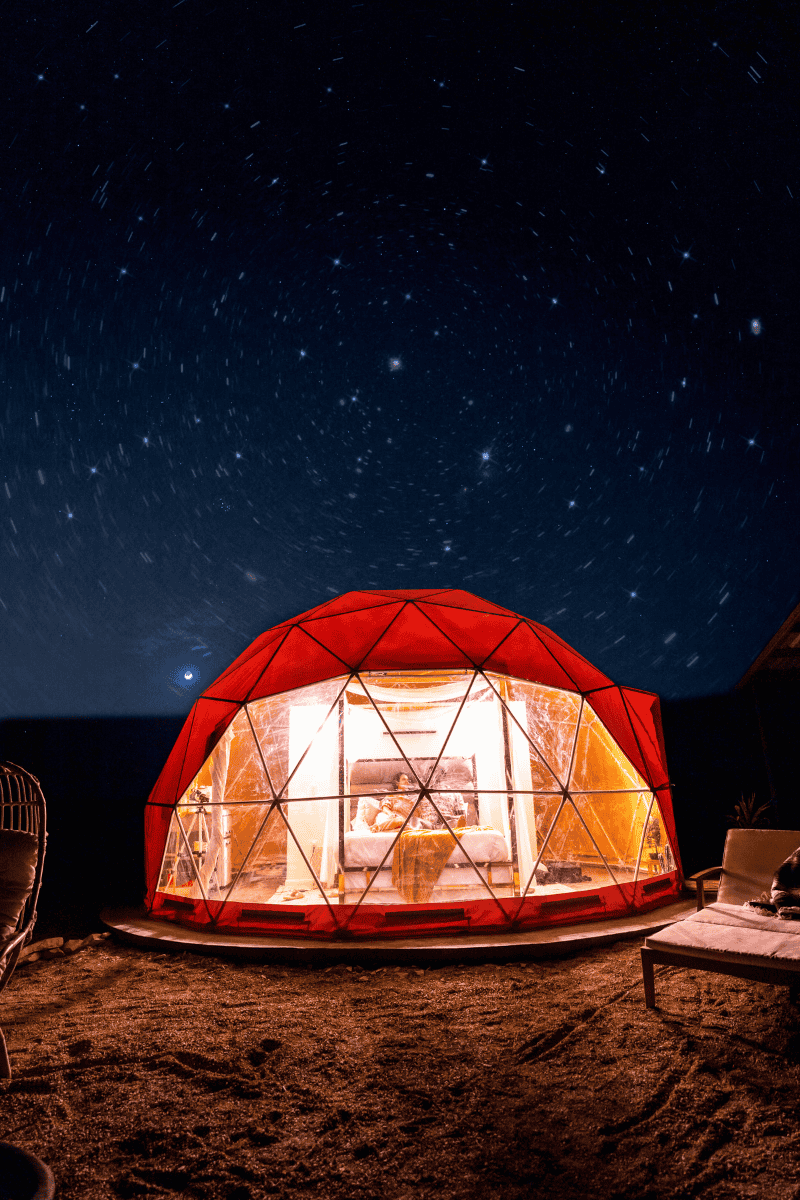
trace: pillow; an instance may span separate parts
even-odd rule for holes
[[[380,810],[381,804],[374,796],[362,796],[359,800],[356,816],[353,822],[352,827],[353,831],[358,832],[371,832],[376,818]]]
[[[39,846],[39,838],[34,834],[20,831],[1,829],[0,834],[0,940],[12,936],[17,930],[19,919],[25,904],[34,887]]]

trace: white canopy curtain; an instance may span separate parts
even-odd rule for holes
[[[287,838],[286,888],[316,889],[314,878],[299,848],[300,846],[324,887],[330,887],[334,882],[338,840],[338,792],[339,788],[338,713],[327,704],[310,704],[292,707],[290,711],[289,738],[289,762],[296,763],[308,749],[292,776],[286,792],[287,805],[285,810],[288,823],[294,837]]]
[[[383,686],[370,676],[364,677],[363,683],[355,680],[347,687],[346,698],[353,696],[372,699],[373,704],[347,704],[345,712],[345,759],[350,764],[362,759],[397,760],[398,770],[403,769],[404,759],[423,758],[438,759],[472,679],[472,673],[465,673],[456,681],[439,683],[431,687],[405,686],[402,676],[396,686]],[[487,691],[486,686],[476,679],[469,693],[469,704],[479,690]],[[462,753],[460,749],[456,750],[451,736],[447,743],[446,754]]]

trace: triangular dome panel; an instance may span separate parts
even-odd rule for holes
[[[526,679],[573,691],[579,690],[575,679],[555,658],[536,631],[526,622],[520,621],[489,655],[482,665],[484,669],[512,676],[518,675]]]
[[[519,619],[517,614],[508,609],[464,591],[456,590],[434,593],[425,598],[425,603],[432,611],[439,608],[452,609],[480,614]]]
[[[262,670],[264,662],[268,660],[285,635],[288,628],[281,628],[273,629],[262,635],[235,659],[216,679],[213,686],[216,690],[216,694],[222,696],[231,694],[233,690],[230,680],[251,663],[260,664]],[[242,689],[236,688],[237,693]]]
[[[497,614],[479,616],[475,610],[441,605],[428,605],[425,610],[431,620],[466,656],[476,666],[484,662],[519,622],[519,618],[513,615]]]
[[[595,667],[557,635],[543,626],[537,624],[535,628],[545,646],[570,677],[574,679],[577,690],[585,692],[597,687],[608,686],[611,682],[605,674]]]
[[[575,751],[570,784],[571,789],[583,792],[590,791],[605,792],[647,788],[647,783],[632,765],[590,704],[585,702],[582,710]]]
[[[213,695],[215,699],[243,702],[263,675],[266,668],[276,655],[292,630],[282,630],[279,637],[263,648],[261,652],[247,658],[241,655],[237,663],[207,689],[206,695]]]
[[[343,661],[306,634],[302,626],[291,629],[275,655],[252,686],[247,697],[251,700],[292,690],[326,679],[347,674],[349,669]]]
[[[403,600],[369,591],[354,591],[334,598],[322,605],[294,619],[293,623],[308,623],[310,628],[316,620],[334,617],[344,617],[352,613],[373,611],[389,606],[402,604]]]
[[[531,760],[539,759],[547,773],[542,776],[542,767],[535,767],[535,775],[542,780],[532,786],[550,788],[550,780],[555,780],[560,789],[567,785],[574,752],[576,735],[582,702],[579,694],[551,687],[514,680],[507,680],[505,686],[508,708],[523,731],[532,748]]]
[[[253,805],[244,811],[239,822],[241,836],[232,848],[231,881],[225,899],[246,905],[280,903],[285,893],[286,869],[287,827],[277,805]]]
[[[367,654],[379,640],[386,629],[403,607],[401,602],[388,602],[380,606],[367,609],[356,609],[347,613],[347,621],[342,621],[339,615],[316,618],[303,626],[304,630],[332,653],[344,660],[351,671],[361,667]]]
[[[401,668],[415,669],[422,660],[430,667],[444,669],[471,665],[467,656],[451,643],[416,604],[407,603],[385,630],[371,651],[367,654],[362,663],[362,670]]]
[[[638,792],[622,793],[615,792],[603,793],[594,792],[588,794],[572,793],[571,797],[576,810],[585,823],[594,842],[619,882],[633,882],[639,855],[642,834],[649,806],[650,794]]]
[[[620,690],[630,717],[635,737],[647,769],[647,775],[654,787],[659,787],[668,782],[665,770],[666,757],[661,720],[659,700],[657,696],[627,688]]]
[[[542,882],[547,886],[572,886],[578,890],[608,886],[617,883],[609,868],[608,861],[602,850],[602,837],[598,840],[595,835],[600,831],[595,821],[587,822],[581,808],[570,798],[566,802],[557,817],[542,857],[542,863],[548,870]]]

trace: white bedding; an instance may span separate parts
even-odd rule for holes
[[[380,833],[349,831],[344,834],[345,852],[345,865],[352,868],[377,867],[389,851],[385,866],[391,869],[392,859],[391,848],[397,836],[397,830]],[[474,863],[503,862],[510,860],[510,853],[503,834],[496,830],[481,829],[464,832],[459,840]],[[468,859],[459,845],[454,848],[447,865],[468,863]]]

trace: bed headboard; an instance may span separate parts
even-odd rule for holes
[[[407,770],[406,761],[398,758],[384,759],[360,759],[350,764],[349,792],[358,795],[391,790],[393,779],[399,771]],[[436,776],[436,784],[438,788],[458,791],[475,790],[475,768],[474,759],[461,756],[442,756]],[[436,761],[434,757],[409,756],[408,760],[421,780],[427,779]]]

